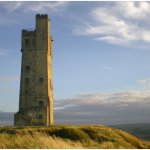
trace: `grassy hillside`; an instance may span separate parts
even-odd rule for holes
[[[150,144],[149,142],[145,142],[127,133],[117,129],[110,128],[105,126],[88,125],[86,126],[56,126],[48,128],[49,127],[0,127],[0,148],[44,148],[77,148],[110,148],[139,148],[137,149],[144,148],[150,148]]]
[[[148,141],[150,141],[150,124],[148,123],[144,123],[146,124],[131,124],[117,125],[112,126],[112,127],[120,129],[125,131],[126,132],[127,132],[141,139]]]

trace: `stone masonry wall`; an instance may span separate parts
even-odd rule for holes
[[[36,30],[32,31],[22,30],[22,63],[21,72],[20,91],[19,110],[17,114],[16,112],[15,119],[15,125],[42,125],[46,126],[53,125],[53,98],[52,75],[52,41],[50,37],[50,21],[47,15],[36,15]]]

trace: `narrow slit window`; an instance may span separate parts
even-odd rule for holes
[[[43,101],[39,101],[39,106],[42,107],[44,106],[44,102]]]
[[[44,79],[43,78],[39,78],[39,82],[42,83],[44,82]]]
[[[35,45],[35,39],[33,37],[32,44],[34,48]]]
[[[25,39],[25,46],[29,46],[29,39],[27,39],[29,38]]]
[[[40,120],[43,119],[43,115],[39,115],[39,118]]]
[[[26,66],[25,68],[27,72],[28,71],[30,70],[30,66]]]

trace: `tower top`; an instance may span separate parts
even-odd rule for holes
[[[50,21],[49,16],[46,14],[36,14],[36,25],[38,21],[39,23],[39,21],[42,22],[45,20],[46,21]],[[36,32],[37,26],[36,29],[31,28],[23,29],[22,30],[22,35],[26,36],[29,35],[35,35],[35,30]],[[40,24],[41,24],[41,23],[40,22]]]
[[[48,15],[46,14],[36,14],[36,18],[45,19],[45,18],[49,19]]]

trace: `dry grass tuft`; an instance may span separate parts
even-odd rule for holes
[[[49,136],[45,134],[37,132],[35,132],[35,133],[31,135],[32,134],[21,135],[23,136],[17,135],[19,134],[14,135],[2,134],[0,136],[0,148],[3,149],[10,149],[8,148],[15,149],[26,149],[31,148],[29,149],[35,148],[41,149],[39,148],[60,148],[64,149],[69,148],[83,148],[82,144],[78,142],[75,142],[65,139],[58,138]]]

